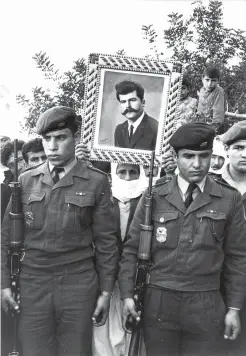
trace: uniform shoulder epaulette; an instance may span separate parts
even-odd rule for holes
[[[171,181],[173,177],[169,176],[166,176],[162,177],[156,181],[155,185],[152,187],[154,188],[164,185]]]
[[[107,175],[108,174],[103,171],[95,167],[90,161],[86,161],[86,163],[85,161],[86,165],[88,168],[94,170],[92,171],[97,171],[97,172],[107,176]]]
[[[37,168],[45,163],[46,162],[41,162],[43,163],[40,163],[34,166],[28,167],[21,173],[24,173],[30,171]]]
[[[223,179],[221,175],[211,174],[208,175],[216,182],[220,184],[221,184],[221,185],[233,190],[237,190],[237,189],[229,184]]]

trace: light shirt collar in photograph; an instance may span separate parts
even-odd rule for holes
[[[59,173],[59,177],[60,179],[66,175],[76,164],[77,163],[77,159],[75,157],[74,160],[70,162],[70,163],[63,167],[58,167],[60,168],[64,168],[64,172]],[[55,167],[49,160],[48,162],[49,168],[51,175],[52,175],[53,170]]]
[[[185,196],[186,194],[190,183],[188,182],[180,176],[180,173],[177,178],[178,185],[182,195],[182,199],[185,200]],[[204,190],[205,184],[207,176],[207,174],[200,183],[196,183],[202,193]]]
[[[133,124],[129,119],[128,122],[128,131],[130,135],[130,127],[133,126],[133,134],[134,134],[137,128],[140,124],[145,114],[144,110],[142,114]]]

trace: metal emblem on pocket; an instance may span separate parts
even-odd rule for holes
[[[218,211],[212,210],[207,210],[208,213],[216,214],[217,212]]]
[[[30,226],[31,227],[33,226],[34,220],[33,213],[29,211],[27,211],[26,213],[25,211],[24,217],[25,215],[25,220],[26,224]]]
[[[161,243],[166,241],[167,235],[167,229],[164,227],[158,227],[156,233],[156,238],[158,242],[162,242]]]

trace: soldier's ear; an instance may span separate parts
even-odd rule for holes
[[[142,105],[145,106],[146,102],[144,98],[142,101]]]
[[[80,137],[81,139],[80,134],[80,132],[78,131],[74,133],[74,137],[76,144],[76,145],[80,143]]]
[[[226,154],[227,158],[229,158],[229,152],[228,154],[229,149],[229,146],[225,144],[224,143],[224,147]]]
[[[175,161],[177,160],[177,152],[176,154],[175,150],[172,149],[171,152],[172,152],[172,156]]]

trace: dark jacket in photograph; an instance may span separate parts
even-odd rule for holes
[[[157,136],[158,126],[158,121],[149,116],[145,113],[143,118],[132,137],[131,142],[129,142],[128,123],[127,119],[124,123],[117,125],[115,131],[115,146],[118,147],[133,149],[151,150],[155,150]]]

